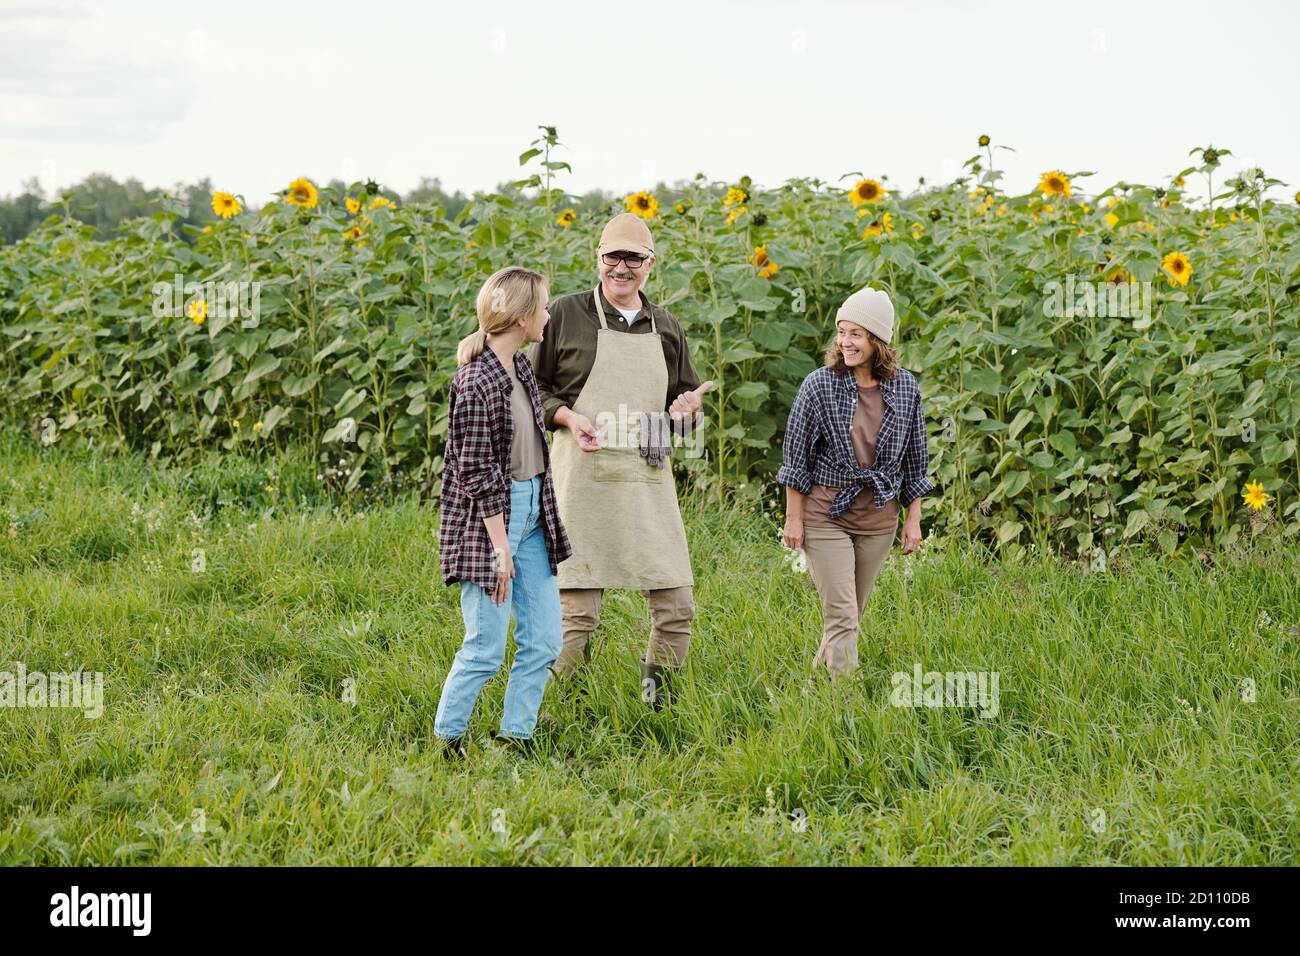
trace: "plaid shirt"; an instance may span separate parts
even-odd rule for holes
[[[483,519],[500,513],[508,530],[510,517],[510,456],[514,425],[511,398],[513,381],[491,348],[486,348],[478,357],[458,370],[451,384],[448,436],[444,453],[439,534],[440,568],[446,584],[465,580],[489,590],[496,584],[493,548]],[[541,516],[552,574],[572,553],[571,544],[560,521],[551,474],[548,442],[542,441],[546,466],[542,476]],[[514,355],[515,373],[530,395],[534,413],[534,425],[545,435],[541,404],[531,364],[521,350]]]
[[[914,375],[901,368],[893,380],[880,380],[883,414],[876,442],[876,456],[872,468],[861,468],[855,453],[850,433],[858,396],[857,384],[853,373],[840,375],[825,365],[809,374],[801,385],[790,412],[784,440],[783,462],[776,481],[807,495],[814,484],[839,489],[829,511],[829,518],[839,517],[866,486],[874,487],[876,508],[896,496],[903,507],[938,487],[926,477],[929,462],[922,397]]]

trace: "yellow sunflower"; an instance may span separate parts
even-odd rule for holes
[[[555,220],[555,224],[565,227],[571,225],[576,219],[576,213],[574,209],[568,208],[563,211]]]
[[[726,221],[726,225],[732,225],[736,219],[747,212],[747,207],[743,205],[733,208],[728,214]]]
[[[208,307],[206,302],[201,299],[194,299],[187,305],[186,314],[195,325],[202,325],[208,315]]]
[[[862,179],[848,193],[854,206],[878,202],[886,196],[887,192],[879,181],[869,179]]]
[[[1295,194],[1294,198],[1297,204],[1300,204],[1300,191],[1299,191]]]
[[[215,191],[212,196],[211,205],[214,213],[223,219],[228,219],[240,212],[242,207],[238,200],[233,195],[223,191]]]
[[[1244,504],[1258,512],[1264,508],[1271,497],[1264,492],[1261,482],[1256,481],[1245,484],[1242,494]]]
[[[1042,174],[1037,189],[1045,196],[1055,196],[1062,195],[1068,198],[1071,194],[1071,187],[1069,178],[1062,171],[1050,171]]]
[[[654,196],[644,191],[626,195],[624,202],[626,210],[633,213],[645,220],[649,220],[655,217],[659,205]]]
[[[352,197],[347,197],[345,201],[346,208],[349,214],[354,215],[358,213],[361,207],[359,201]]]
[[[380,196],[376,196],[370,204],[369,208],[373,210],[379,208],[396,208],[396,203],[386,197]]]
[[[318,201],[318,192],[316,187],[308,180],[304,178],[299,178],[290,183],[286,191],[285,199],[288,203],[308,209],[314,208]]]
[[[861,238],[864,239],[876,237],[893,232],[892,215],[888,212],[884,212],[881,217],[873,221],[863,232]]]
[[[209,224],[202,227],[202,233],[212,233],[212,226]]]
[[[345,240],[355,241],[361,238],[364,234],[364,232],[359,225],[355,225],[343,231],[342,235]]]
[[[771,260],[766,250],[765,245],[755,246],[753,255],[750,257],[750,261],[758,270],[758,276],[765,278],[769,278],[779,270],[778,264]]]
[[[736,187],[729,187],[723,202],[725,206],[743,205],[747,200],[748,196],[744,189]]]
[[[1162,267],[1167,274],[1167,278],[1170,285],[1176,284],[1185,287],[1190,279],[1193,269],[1188,257],[1184,253],[1175,251],[1168,254],[1162,259]]]
[[[1119,222],[1118,216],[1111,212],[1107,212],[1104,218],[1107,227],[1114,228]]]
[[[1172,183],[1173,187],[1182,188],[1185,186],[1185,181],[1183,177],[1179,176],[1174,179]]]
[[[911,227],[911,233],[914,240],[920,240],[925,232],[925,227],[923,223],[919,222],[914,222]]]

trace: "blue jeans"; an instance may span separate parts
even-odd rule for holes
[[[509,674],[500,733],[513,738],[531,738],[550,670],[562,647],[562,627],[557,578],[551,571],[541,515],[542,475],[511,483],[510,514],[507,536],[514,567],[508,598],[500,605],[494,604],[491,594],[479,585],[461,581],[461,610],[467,632],[444,683],[434,725],[435,733],[442,738],[459,738],[466,732],[471,714],[483,684],[496,673],[504,661],[508,624],[513,610],[516,622],[515,637],[517,648]]]

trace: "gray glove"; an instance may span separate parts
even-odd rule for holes
[[[639,452],[648,465],[663,469],[672,454],[671,434],[672,424],[667,412],[641,412],[639,416]]]

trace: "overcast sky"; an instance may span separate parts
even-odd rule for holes
[[[1291,185],[1279,197],[1300,189],[1300,5],[1287,2],[1026,2],[750,0],[623,2],[280,2],[233,0],[207,5],[147,0],[0,0],[0,194],[14,194],[34,175],[48,191],[98,171],[159,186],[207,177],[258,205],[293,178],[373,178],[404,193],[427,175],[467,192],[519,177],[517,157],[542,123],[557,125],[575,174],[560,183],[575,193],[596,187],[628,191],[703,173],[731,181],[746,173],[765,186],[797,176],[887,175],[897,188],[954,177],[983,132],[1018,151],[999,154],[1011,194],[1030,190],[1043,170],[1097,171],[1078,186],[1095,193],[1119,179],[1160,184],[1186,164],[1189,148],[1209,144],[1234,150],[1225,171],[1253,162]]]

